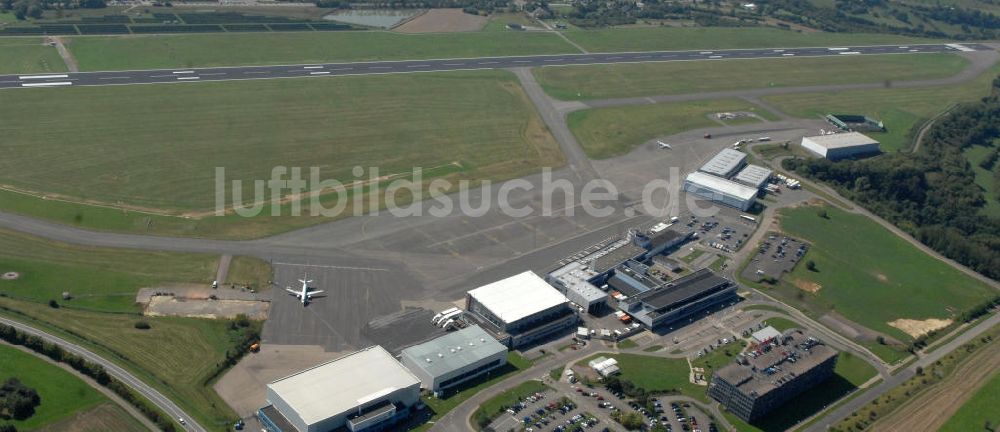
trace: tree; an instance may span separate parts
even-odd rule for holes
[[[142,330],[147,330],[151,328],[151,326],[147,321],[141,320],[134,323],[134,328]]]
[[[48,305],[52,308],[58,309],[60,306],[57,301],[53,299],[48,302]]]
[[[829,219],[829,215],[826,209],[824,208],[822,208],[817,211],[817,215],[821,218],[825,219]]]
[[[34,413],[34,409],[40,404],[41,400],[39,396],[35,390],[26,386],[16,378],[9,378],[0,388],[0,418],[7,419],[23,420],[31,417]]]
[[[878,344],[882,345],[886,345],[886,341],[884,337],[885,336],[879,335],[876,339]]]
[[[818,272],[815,262],[811,260],[808,260],[806,264],[806,268],[810,271],[814,272]]]

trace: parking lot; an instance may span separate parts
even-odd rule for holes
[[[490,425],[490,429],[497,431],[520,430],[535,432],[547,431],[562,432],[581,431],[587,429],[601,430],[601,421],[560,392],[556,391],[546,391],[530,396],[509,409]]]
[[[751,236],[757,225],[756,221],[752,221],[742,216],[754,217],[735,209],[720,207],[715,215],[707,217],[699,217],[692,215],[680,221],[684,227],[694,230],[698,233],[698,242],[703,245],[727,253],[732,253],[741,248],[746,240]]]
[[[751,262],[744,270],[742,276],[750,280],[759,281],[765,278],[779,279],[784,272],[790,272],[809,249],[809,245],[799,240],[785,236],[772,231],[759,246],[757,254],[753,257]]]
[[[571,398],[581,406],[589,405],[597,407],[597,417],[605,417],[610,424],[609,430],[624,430],[624,427],[610,419],[613,412],[620,411],[628,412],[633,411],[640,413],[643,417],[644,430],[649,430],[656,426],[661,425],[669,431],[714,431],[718,430],[705,412],[696,406],[677,397],[666,396],[650,398],[648,406],[642,406],[634,400],[621,393],[617,393],[598,385],[592,388],[580,386],[572,386]]]

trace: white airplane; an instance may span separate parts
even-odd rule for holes
[[[301,291],[292,290],[292,289],[286,286],[286,290],[289,294],[299,298],[304,307],[312,298],[312,297],[323,292],[322,290],[310,291],[309,283],[314,282],[311,280],[301,279],[298,281],[302,283]]]
[[[658,147],[661,149],[672,149],[672,146],[669,144],[662,141],[657,140]]]

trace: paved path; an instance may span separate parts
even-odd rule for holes
[[[78,355],[86,360],[102,366],[113,377],[140,394],[173,419],[184,418],[187,423],[183,429],[194,432],[203,432],[207,431],[191,417],[161,393],[116,364],[99,356],[88,350],[78,345],[25,324],[15,321],[0,317],[0,323],[13,327],[24,333],[37,336],[50,343],[56,344],[68,352]]]
[[[849,55],[961,52],[992,49],[982,44],[922,44],[909,46],[893,45],[789,48],[781,49],[734,49],[707,51],[665,51],[570,54],[417,60],[305,64],[262,66],[247,66],[89,72],[78,72],[47,74],[0,75],[0,88],[92,86],[246,80],[388,74],[401,73],[574,65],[707,60],[838,56]]]

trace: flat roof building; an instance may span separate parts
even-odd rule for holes
[[[467,292],[466,309],[477,317],[493,331],[498,332],[501,340],[507,340],[510,347],[518,347],[552,335],[577,323],[578,318],[569,304],[569,299],[533,272],[527,271]]]
[[[617,360],[611,358],[599,357],[589,361],[587,365],[603,377],[607,377],[619,373],[620,371]]]
[[[620,304],[621,308],[635,319],[651,329],[672,323],[729,300],[735,296],[736,286],[732,281],[717,275],[708,269],[703,269],[691,274],[628,298]]]
[[[837,351],[825,345],[820,340],[806,336],[801,330],[789,330],[780,337],[763,344],[754,344],[734,362],[716,371],[707,393],[740,419],[750,422],[758,419],[832,376],[838,355]]]
[[[684,190],[695,195],[718,203],[737,208],[743,211],[747,210],[755,203],[758,189],[701,172],[693,172],[687,176],[684,185]]]
[[[880,152],[879,146],[879,142],[867,136],[857,132],[847,132],[834,134],[806,137],[803,138],[801,143],[802,147],[819,156],[832,160],[837,160],[862,155],[876,154]]]
[[[327,432],[343,427],[352,432],[382,430],[408,416],[412,408],[419,400],[420,382],[418,378],[380,346],[372,346],[274,381],[267,385],[266,394],[267,406],[258,411],[258,416],[265,427],[271,432]]]
[[[572,302],[590,312],[596,312],[605,307],[608,295],[589,281],[600,274],[580,261],[573,261],[549,273],[546,278],[550,284],[565,295]]]
[[[759,189],[765,185],[771,177],[773,171],[767,168],[756,165],[749,164],[736,175],[733,179],[734,181]]]
[[[401,355],[402,364],[421,380],[423,388],[439,394],[506,364],[507,348],[478,326],[474,325],[464,329],[450,333],[427,342],[404,349]]]
[[[747,154],[730,148],[725,148],[702,166],[698,171],[720,177],[728,178],[738,170],[745,164],[747,158]]]

